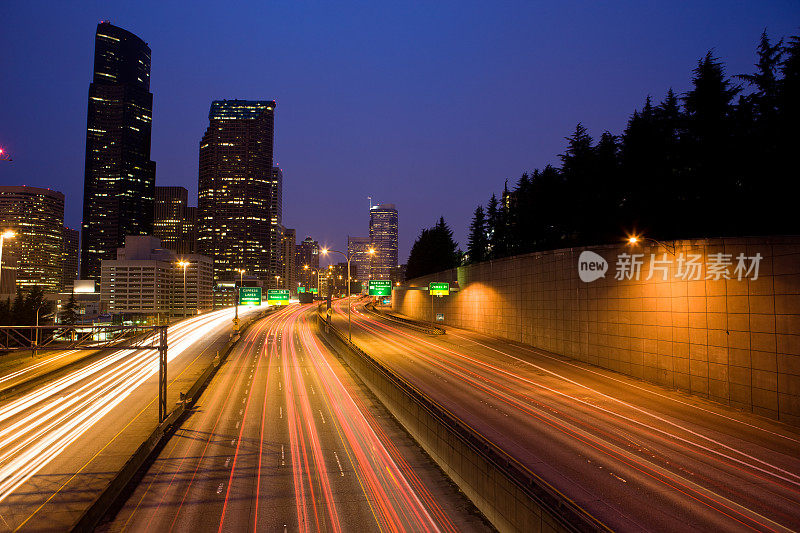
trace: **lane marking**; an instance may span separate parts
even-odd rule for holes
[[[340,474],[343,478],[344,474],[343,469],[337,453],[336,451],[332,452],[334,453],[336,460],[338,466],[340,471]]]

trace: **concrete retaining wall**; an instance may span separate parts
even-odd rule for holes
[[[715,239],[568,249],[528,254],[464,267],[410,281],[409,286],[426,287],[430,281],[457,281],[461,290],[445,297],[430,297],[426,291],[398,289],[394,292],[393,309],[418,320],[433,320],[437,312],[445,315],[442,323],[516,341],[793,424],[800,425],[800,237],[773,237],[769,238]],[[583,251],[594,251],[609,264],[605,277],[586,283],[579,278],[578,263]],[[642,254],[639,279],[616,279],[619,254]],[[739,253],[748,269],[759,253],[758,273],[737,270]],[[701,264],[699,277],[686,268],[690,258]],[[715,266],[729,275],[716,280]]]
[[[567,499],[530,473],[512,459],[483,439],[437,404],[368,355],[347,341],[346,335],[331,327],[332,337],[344,347],[343,353],[347,363],[401,424],[500,532],[520,532],[594,531],[603,530],[603,526],[584,513]]]

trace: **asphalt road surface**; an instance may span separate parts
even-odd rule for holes
[[[104,531],[464,531],[484,531],[488,528],[473,508],[373,397],[347,372],[330,348],[314,334],[315,306],[291,306],[254,324],[200,397],[193,412],[173,434],[114,517],[100,527]]]
[[[362,303],[352,310],[353,342],[406,379],[611,529],[623,531],[783,531],[800,529],[800,433],[798,429],[606,371],[525,346],[451,328],[442,336],[427,335],[390,322],[364,310]],[[335,302],[334,324],[347,331],[346,302]]]
[[[0,402],[0,527],[13,531],[64,531],[70,528],[135,450],[157,425],[157,402],[158,358],[156,350],[118,350],[89,360],[84,364]],[[227,341],[233,310],[228,309],[190,318],[169,328],[168,409],[173,406],[180,390],[186,390],[201,362],[209,363],[215,354],[215,349]],[[244,314],[253,313],[255,309],[245,309]]]

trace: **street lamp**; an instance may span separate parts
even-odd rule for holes
[[[240,288],[243,283],[243,275],[246,269],[238,269],[236,270],[240,275],[240,280],[239,287],[236,287],[235,296],[235,309],[234,326],[234,330],[238,332],[238,314],[239,298],[239,294]]]
[[[278,275],[275,276],[276,282],[276,289],[279,289],[279,282],[280,276]]]
[[[177,262],[177,266],[182,267],[183,269],[183,318],[185,318],[187,314],[187,308],[186,285],[186,277],[187,267],[191,264],[187,261],[182,260]]]
[[[3,244],[5,239],[10,239],[15,237],[15,233],[11,230],[7,230],[0,235],[0,282],[2,279],[2,260]]]
[[[0,161],[7,161],[11,162],[12,160],[11,156],[1,148],[0,149]]]
[[[329,253],[337,253],[343,256],[347,262],[347,284],[348,306],[348,338],[350,342],[351,340],[351,277],[350,268],[351,258],[357,254],[362,253],[366,253],[370,255],[374,255],[375,251],[372,247],[366,251],[355,251],[349,254],[336,250],[329,250],[324,248],[320,251],[323,255],[327,255]]]
[[[670,253],[674,256],[675,254],[675,245],[673,244],[671,248],[664,243],[655,239],[647,237],[636,235],[630,235],[627,239],[627,244],[632,246],[636,246],[642,241],[649,241],[654,243],[660,246]]]

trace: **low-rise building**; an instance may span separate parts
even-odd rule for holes
[[[213,262],[209,257],[197,254],[179,255],[170,250],[162,248],[160,239],[149,236],[127,236],[124,247],[117,249],[117,260],[103,260],[101,266],[101,299],[103,310],[113,315],[150,320],[157,322],[181,316],[198,314],[212,309]]]

